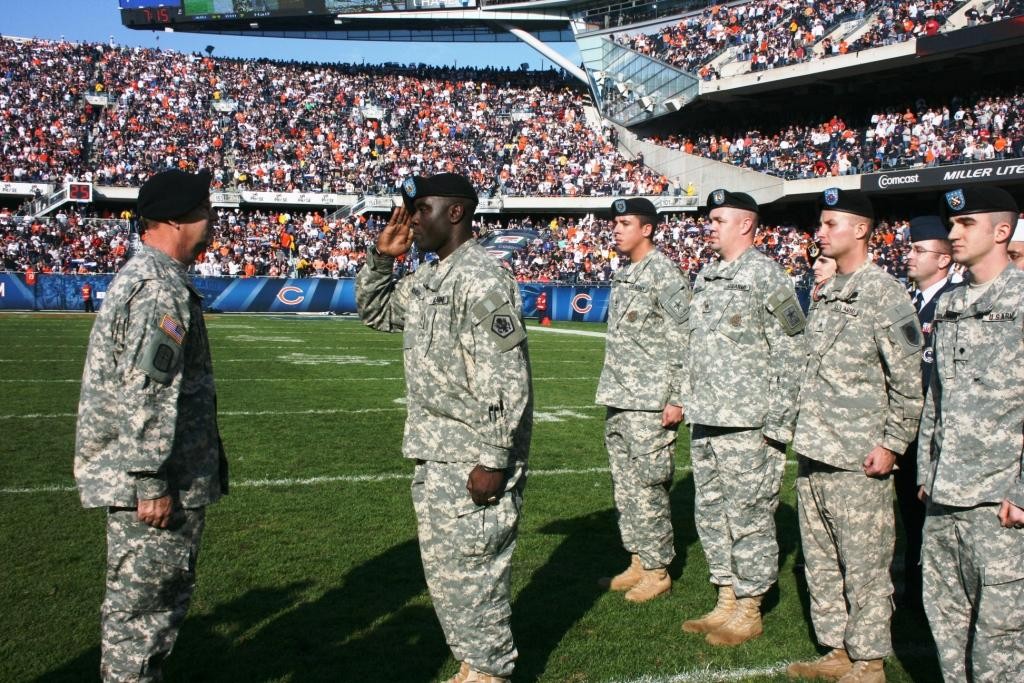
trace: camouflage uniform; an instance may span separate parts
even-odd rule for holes
[[[83,377],[76,438],[75,474],[83,507],[108,507],[107,535],[108,549],[106,594],[102,610],[102,676],[107,681],[159,681],[161,663],[170,652],[194,590],[196,559],[204,525],[205,507],[227,493],[227,469],[216,420],[216,398],[208,341],[198,293],[190,285],[183,266],[162,252],[143,246],[113,281],[91,333]],[[174,498],[175,510],[168,529],[153,528],[136,519],[137,500],[158,498],[168,494]]]
[[[392,280],[392,258],[372,252],[357,277],[357,306],[364,324],[384,332],[404,331],[404,353],[408,412],[402,453],[417,462],[412,483],[412,496],[417,517],[420,548],[428,588],[445,635],[455,657],[480,672],[503,677],[511,675],[517,655],[510,627],[510,566],[517,535],[532,424],[532,392],[529,360],[518,287],[512,277],[473,239],[460,246],[445,259],[427,264],[395,285]],[[477,506],[466,489],[468,474],[477,464],[507,470],[506,490],[495,505]]]
[[[774,520],[786,456],[765,442],[766,437],[785,444],[791,439],[796,416],[797,375],[807,357],[802,334],[805,321],[790,279],[775,262],[751,246],[732,262],[711,263],[702,270],[695,283],[690,318],[690,388],[685,414],[692,427],[691,450],[695,488],[695,522],[709,566],[711,582],[718,586],[732,586],[737,597],[764,595],[777,578],[778,552]]]
[[[674,452],[677,430],[661,427],[662,412],[667,404],[684,405],[690,288],[686,275],[664,255],[653,248],[644,258],[619,270],[613,280],[604,362],[595,402],[607,407],[605,434],[621,537],[626,550],[639,556],[644,569],[666,568],[674,557],[673,534],[668,494],[674,471]]]
[[[1024,529],[1002,527],[996,514],[1003,499],[1024,508],[1024,484],[1022,478],[1024,436],[1024,273],[1009,264],[974,304],[967,304],[968,287],[962,286],[940,297],[933,324],[934,365],[919,438],[918,477],[928,496],[923,555],[924,602],[946,681],[1011,681],[1024,677]]]
[[[916,435],[922,403],[920,378],[921,332],[916,313],[903,287],[892,277],[868,261],[847,278],[836,277],[823,288],[821,299],[812,303],[806,334],[809,353],[799,399],[799,412],[793,446],[800,457],[797,484],[799,521],[811,603],[811,615],[819,643],[832,648],[844,648],[853,660],[878,660],[891,654],[890,626],[893,585],[889,574],[895,544],[892,477],[872,478],[862,473],[863,460],[878,445],[902,454]]]

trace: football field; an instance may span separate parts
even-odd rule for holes
[[[408,488],[412,465],[400,455],[405,408],[400,336],[375,332],[350,319],[334,317],[272,317],[207,315],[219,400],[219,422],[231,467],[232,493],[209,510],[193,606],[165,672],[169,681],[437,681],[456,671],[424,588]],[[556,682],[783,681],[787,662],[818,656],[807,616],[809,601],[803,579],[794,569],[800,554],[794,488],[795,462],[789,462],[779,510],[780,582],[766,598],[765,636],[736,648],[718,649],[679,629],[682,621],[707,611],[715,600],[693,522],[693,487],[686,436],[680,436],[672,496],[677,550],[671,594],[640,606],[599,590],[596,578],[619,572],[629,560],[619,543],[602,433],[604,409],[592,404],[604,351],[603,326],[562,323],[551,330],[529,327],[534,379],[535,423],[520,537],[513,563],[513,627],[520,655],[515,680]],[[0,314],[0,546],[2,553],[0,628],[0,681],[83,681],[97,678],[105,551],[103,510],[82,510],[72,480],[75,416],[86,344],[93,317],[79,314]],[[896,655],[887,662],[889,681],[934,681],[940,678],[924,617],[897,612],[893,625]]]

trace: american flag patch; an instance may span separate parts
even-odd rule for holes
[[[179,345],[181,345],[187,331],[176,321],[169,316],[165,314],[158,327]]]

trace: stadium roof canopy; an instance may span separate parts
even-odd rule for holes
[[[503,26],[509,23],[549,42],[570,42],[574,39],[569,23],[582,6],[595,4],[576,0],[535,0],[531,2],[498,0],[121,0],[122,23],[129,28],[275,37],[356,40],[449,42],[494,42],[519,40]]]

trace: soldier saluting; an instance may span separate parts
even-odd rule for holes
[[[472,219],[478,200],[474,187],[464,176],[448,173],[427,177],[411,177],[402,184],[404,206],[396,209],[357,277],[357,305],[362,322],[377,330],[403,333],[408,412],[402,454],[416,462],[412,484],[422,564],[435,610],[460,669],[449,683],[487,683],[505,681],[512,673],[517,655],[511,630],[510,583],[511,559],[516,543],[532,425],[532,389],[529,358],[518,283],[472,237]],[[439,257],[396,284],[391,277],[394,259],[407,251],[414,240],[421,251],[434,251]]]

